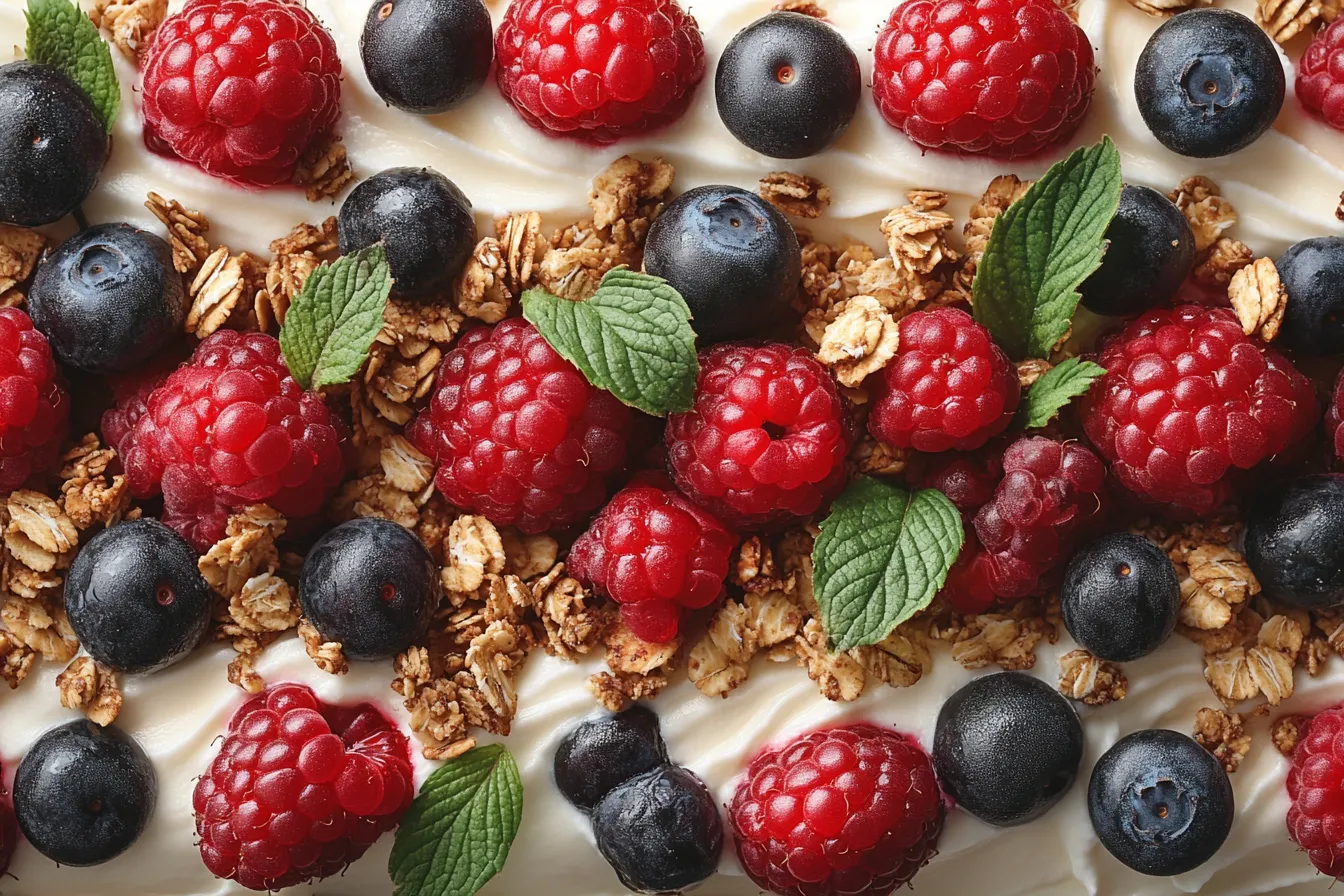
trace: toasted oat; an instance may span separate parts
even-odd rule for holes
[[[496,715],[507,721],[515,717],[517,710],[517,694],[513,684],[512,675],[521,663],[522,657],[517,627],[503,619],[490,623],[484,632],[472,639],[466,654],[466,663],[477,684],[478,689]]]
[[[850,702],[857,699],[863,692],[866,682],[865,669],[857,659],[846,653],[831,653],[829,646],[829,640],[818,619],[812,618],[807,620],[799,634],[794,637],[792,644],[799,665],[806,669],[809,677],[816,682],[822,697],[834,702]]]
[[[1303,32],[1311,29],[1319,23],[1326,24],[1334,21],[1340,13],[1340,0],[1257,0],[1255,19],[1276,42],[1284,44]]]
[[[346,148],[339,136],[333,135],[324,140],[314,143],[299,159],[294,172],[294,183],[305,189],[307,198],[311,203],[336,196],[347,186],[355,180],[355,174],[351,168]]]
[[[6,546],[29,566],[39,571],[47,571],[55,566],[57,556],[73,551],[78,546],[79,534],[73,522],[53,499],[39,492],[20,489],[9,494],[6,504],[10,522],[5,531]],[[45,552],[51,558],[35,562],[28,562],[38,551]]]
[[[279,567],[279,556],[274,542],[285,532],[287,520],[267,505],[250,505],[232,515],[226,523],[226,535],[200,558],[198,565],[205,579],[218,594],[230,599],[241,594],[247,581],[261,572],[274,572]]]
[[[556,567],[560,544],[552,537],[545,534],[520,534],[510,528],[500,533],[506,557],[505,570],[522,579],[530,580],[550,572]]]
[[[116,674],[113,670],[94,661],[91,657],[82,656],[75,659],[56,679],[61,704],[64,708],[81,710],[90,721],[104,728],[115,720],[124,704]]]
[[[410,494],[390,484],[381,472],[344,483],[332,500],[330,507],[334,518],[341,521],[362,517],[389,519],[409,529],[413,529],[420,523],[420,510]]]
[[[11,689],[17,688],[31,670],[37,658],[37,652],[10,632],[0,629],[0,675],[9,685]]]
[[[593,212],[593,223],[598,228],[609,228],[619,220],[631,217],[643,202],[664,197],[671,188],[676,170],[661,158],[645,163],[626,154],[617,159],[595,178],[587,201]]]
[[[1209,250],[1206,257],[1197,264],[1193,271],[1193,277],[1202,286],[1213,291],[1227,290],[1235,274],[1252,263],[1255,258],[1250,248],[1240,241],[1226,237],[1219,237]]]
[[[495,323],[504,318],[515,296],[508,287],[508,267],[504,246],[495,237],[484,237],[477,245],[453,288],[453,296],[457,307],[464,315],[490,323]]]
[[[150,192],[144,206],[167,227],[170,246],[173,250],[174,266],[178,272],[185,274],[194,270],[210,255],[209,245],[203,235],[210,229],[209,221],[202,213],[187,209],[175,200],[168,200],[156,193]]]
[[[168,0],[94,0],[89,16],[94,25],[109,32],[113,43],[131,61],[138,61],[138,56],[145,51],[153,33],[166,17],[168,10]]]
[[[121,520],[130,507],[131,496],[126,475],[108,476],[106,472],[116,455],[112,449],[100,447],[97,436],[91,433],[62,457],[60,507],[79,530],[86,530],[95,525],[109,526]]]
[[[481,587],[487,573],[496,574],[503,570],[506,558],[501,537],[493,524],[483,516],[463,515],[451,525],[446,539],[445,564],[442,577],[445,590],[470,593]]]
[[[818,218],[832,202],[831,189],[818,179],[805,175],[782,171],[767,174],[759,180],[757,191],[761,197],[786,214],[802,218]]]
[[[11,634],[27,647],[38,652],[45,659],[58,662],[67,662],[76,654],[79,645],[62,606],[54,606],[41,599],[26,599],[18,597],[6,597],[0,609],[0,619]]]
[[[982,614],[964,619],[963,626],[951,634],[952,658],[967,669],[978,669],[994,663],[1006,670],[1021,670],[1033,668],[1036,661],[1035,649],[1038,643],[1050,635],[1047,624],[1043,619],[1031,617],[1019,618],[1004,614]]]
[[[517,297],[534,282],[535,268],[544,255],[549,244],[541,232],[541,215],[538,211],[511,214],[496,221],[496,234],[504,260],[505,284],[511,297]],[[487,322],[495,322],[483,317]]]
[[[1273,260],[1269,258],[1261,258],[1237,271],[1230,279],[1228,287],[1229,299],[1246,336],[1257,335],[1266,342],[1271,342],[1276,336],[1283,321],[1288,299],[1287,291],[1281,281]]]
[[[729,601],[717,612],[706,634],[690,650],[688,662],[688,675],[697,688],[706,695],[725,697],[748,678],[750,660],[757,652],[787,641],[796,636],[803,623],[803,612],[781,592],[753,592],[746,595],[744,603]]]
[[[1250,748],[1251,738],[1245,731],[1242,718],[1239,714],[1229,713],[1225,710],[1205,707],[1198,710],[1193,731],[1194,739],[1212,754],[1229,774],[1235,773]]]
[[[237,654],[227,667],[227,680],[250,694],[260,694],[265,688],[265,680],[255,671],[255,663],[260,654],[262,648],[259,642],[249,639],[234,639],[233,646]]]
[[[852,649],[849,653],[871,677],[892,687],[908,687],[918,683],[932,668],[932,656],[927,635],[914,626],[902,625],[877,644]]]
[[[670,674],[677,667],[682,643],[678,638],[664,644],[646,642],[636,636],[621,621],[617,620],[608,625],[602,636],[606,649],[606,661],[611,671],[599,673],[590,677],[587,683],[588,688],[601,705],[612,711],[621,711],[635,701],[654,696],[667,686]]]
[[[1213,246],[1225,231],[1237,223],[1238,216],[1231,203],[1222,196],[1220,187],[1214,181],[1202,176],[1193,176],[1184,180],[1169,196],[1186,217],[1191,226],[1195,241],[1196,253],[1203,254]]]
[[[1010,204],[1023,196],[1032,185],[1032,181],[1022,181],[1016,175],[1008,174],[995,177],[977,202],[971,206],[969,219],[962,231],[970,260],[978,261],[988,243],[989,237],[995,220]]]
[[[1271,738],[1277,750],[1285,756],[1291,755],[1302,735],[1306,733],[1307,728],[1310,723],[1310,717],[1299,715],[1284,715],[1275,720],[1271,727]]]
[[[1255,636],[1254,644],[1248,647],[1238,644],[1205,656],[1205,676],[1217,695],[1229,706],[1262,693],[1271,705],[1277,705],[1293,693],[1293,667],[1303,642],[1303,633],[1299,623],[1285,616],[1279,615],[1264,621]]]
[[[826,9],[810,0],[781,0],[772,7],[772,11],[781,11],[794,12],[820,19],[826,19],[828,14]]]
[[[1187,9],[1211,6],[1213,0],[1128,0],[1134,7],[1149,15],[1160,17],[1166,17]]]
[[[272,241],[269,245],[269,250],[273,256],[293,255],[305,253],[310,253],[322,260],[332,260],[339,251],[339,225],[337,217],[331,215],[319,224],[302,223],[294,227],[288,234]]]
[[[248,289],[241,258],[231,255],[227,247],[221,246],[204,259],[189,289],[191,303],[185,322],[186,330],[202,340],[223,326]]]
[[[844,304],[835,320],[825,328],[816,357],[831,369],[842,386],[858,387],[867,376],[880,370],[894,357],[899,345],[899,329],[896,321],[873,296],[856,296]]]
[[[947,244],[947,235],[954,222],[953,217],[942,209],[947,200],[946,194],[929,191],[919,191],[908,194],[912,204],[894,209],[885,216],[880,224],[881,231],[887,240],[889,251],[898,266],[915,275],[929,275],[940,263],[958,261],[959,254]]]
[[[860,472],[873,475],[886,476],[896,476],[904,471],[913,452],[909,449],[896,448],[873,438],[865,429],[861,434],[850,454]]]
[[[437,368],[449,343],[455,338],[464,320],[462,315],[445,303],[415,303],[391,298],[385,306],[383,327],[375,339],[363,376],[366,391],[362,393],[377,413],[397,426],[404,426],[415,413],[410,403],[426,396],[432,387]]]
[[[300,619],[297,629],[306,651],[317,667],[328,674],[339,675],[345,674],[349,669],[349,664],[343,653],[342,646],[339,642],[324,642],[315,627],[305,619]]]
[[[292,586],[284,579],[269,571],[251,577],[244,581],[238,594],[230,596],[228,609],[231,617],[244,631],[255,634],[286,631],[298,625],[300,614],[299,602]]]
[[[410,493],[418,492],[431,485],[435,471],[434,463],[402,435],[392,434],[385,439],[380,454],[381,467],[388,483],[394,487]]]
[[[553,570],[532,585],[533,601],[536,613],[542,623],[547,639],[544,646],[548,653],[566,659],[591,652],[597,645],[602,632],[602,627],[596,613],[589,608],[589,596],[577,579],[563,575],[564,564],[557,564]]]
[[[1182,603],[1179,617],[1182,624],[1196,629],[1215,630],[1227,625],[1232,616],[1233,607],[1260,592],[1259,583],[1239,552],[1223,544],[1209,543],[1195,548],[1179,559],[1173,556],[1181,582]]]
[[[1123,699],[1127,693],[1128,680],[1117,665],[1102,660],[1083,649],[1076,649],[1059,657],[1060,675],[1059,689],[1065,696],[1088,705],[1103,705]]]
[[[270,262],[265,273],[263,288],[256,290],[253,301],[253,308],[259,329],[264,332],[278,329],[283,323],[289,307],[302,290],[308,279],[322,262],[313,252],[305,250],[301,252],[279,255]]]
[[[22,295],[16,288],[31,276],[46,245],[46,238],[36,231],[8,224],[0,224],[0,307],[11,307],[19,304],[24,300]]]

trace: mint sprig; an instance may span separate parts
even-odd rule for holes
[[[997,218],[973,283],[974,316],[1014,360],[1047,357],[1057,342],[1066,334],[1079,301],[1078,286],[1100,265],[1105,247],[1105,232],[1118,207],[1122,185],[1120,155],[1108,136],[1097,145],[1079,149],[1053,167]]]
[[[698,371],[690,311],[681,295],[662,279],[620,267],[607,272],[594,295],[583,301],[571,301],[554,295],[541,288],[527,289],[522,298],[523,314],[561,356],[575,365],[594,386],[609,392],[624,403],[656,416],[690,410]]]
[[[1105,373],[1105,369],[1092,362],[1073,357],[1065,360],[1050,369],[1028,388],[1019,411],[1019,416],[1025,428],[1037,428],[1045,426],[1074,398],[1086,394],[1094,381]]]
[[[346,382],[356,374],[368,356],[372,343],[382,327],[384,310],[393,283],[383,246],[378,244],[318,267],[309,277],[287,311],[279,336],[280,345],[291,376],[306,389]]]
[[[444,764],[428,778],[400,823],[387,866],[395,887],[394,896],[472,896],[502,869],[522,819],[523,791],[518,767],[508,750],[498,745],[479,746]]]
[[[26,15],[27,29],[25,54],[30,62],[54,66],[69,76],[88,94],[99,114],[106,130],[110,133],[118,112],[121,95],[109,48],[90,19],[70,0],[28,0]]]
[[[814,546],[814,588],[823,626],[836,652],[882,641],[898,625],[928,605],[944,582],[965,538],[959,511],[944,494],[932,488],[912,493],[872,478],[858,477],[834,503]]]

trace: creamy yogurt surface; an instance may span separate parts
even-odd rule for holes
[[[992,177],[1005,171],[1036,178],[1063,152],[1021,164],[925,153],[886,126],[865,94],[854,123],[837,145],[816,157],[787,163],[762,157],[737,143],[718,120],[712,93],[713,65],[732,34],[768,10],[770,0],[681,0],[700,22],[707,51],[707,74],[688,113],[669,129],[603,149],[548,138],[523,124],[490,83],[459,110],[423,119],[386,107],[369,86],[357,51],[367,0],[307,0],[337,41],[345,68],[340,131],[359,177],[396,165],[432,166],[454,180],[473,201],[483,233],[497,213],[538,209],[552,226],[584,217],[591,178],[619,154],[662,155],[676,167],[678,189],[714,182],[751,187],[767,172],[784,169],[816,176],[832,188],[835,203],[809,228],[826,238],[851,237],[881,245],[876,222],[914,187],[946,190],[959,220]],[[1205,680],[1199,648],[1177,636],[1150,657],[1124,666],[1131,686],[1125,700],[1098,708],[1079,706],[1088,745],[1077,783],[1040,821],[998,830],[956,810],[950,813],[936,859],[915,878],[917,893],[1012,896],[1158,896],[1196,892],[1218,896],[1324,894],[1332,882],[1319,875],[1286,835],[1287,765],[1270,743],[1267,717],[1251,720],[1252,750],[1233,777],[1238,815],[1229,839],[1210,863],[1176,878],[1148,878],[1123,867],[1096,842],[1086,813],[1086,783],[1094,761],[1122,735],[1147,727],[1190,731],[1198,708],[1218,705]],[[1344,232],[1334,213],[1344,186],[1344,136],[1305,114],[1290,92],[1274,130],[1240,153],[1214,160],[1185,159],[1164,149],[1144,127],[1131,90],[1135,61],[1158,22],[1119,0],[1083,0],[1079,19],[1096,47],[1100,74],[1091,112],[1070,146],[1112,136],[1122,153],[1126,180],[1168,190],[1188,175],[1205,174],[1219,183],[1242,217],[1233,234],[1260,255],[1275,257],[1299,239]],[[59,868],[23,843],[1,888],[7,896],[198,896],[248,893],[206,871],[196,849],[190,799],[195,780],[213,756],[229,718],[247,696],[225,679],[231,648],[211,644],[168,671],[124,679],[125,706],[116,724],[141,741],[160,778],[157,810],[143,836],[127,853],[99,867]],[[724,700],[702,696],[683,676],[654,701],[672,758],[701,775],[723,804],[731,800],[735,778],[757,749],[822,725],[862,719],[895,726],[929,746],[940,705],[973,676],[936,647],[933,671],[911,689],[873,685],[853,704],[828,703],[801,669],[756,658],[750,680]],[[583,682],[603,665],[599,657],[575,666],[536,652],[518,681],[520,710],[506,743],[521,767],[525,787],[523,825],[504,871],[486,886],[481,896],[616,896],[627,892],[594,848],[587,823],[557,792],[550,775],[557,740],[582,716],[598,711]],[[141,140],[136,71],[114,50],[124,94],[111,159],[85,209],[90,222],[125,221],[159,232],[142,202],[151,189],[209,215],[211,244],[257,253],[300,221],[318,221],[336,212],[336,202],[308,203],[298,190],[246,191],[146,151]],[[388,663],[353,663],[348,675],[331,677],[316,668],[291,636],[268,648],[257,667],[267,682],[300,681],[331,702],[371,701],[405,724]],[[0,752],[7,778],[40,732],[76,716],[58,705],[53,664],[40,664],[17,691],[0,695]],[[390,896],[389,835],[342,875],[289,891],[327,896]],[[886,0],[831,0],[825,5],[871,77],[871,45],[892,4]],[[1334,659],[1320,678],[1298,677],[1296,694],[1276,712],[1309,712],[1336,702],[1344,691],[1344,663]],[[695,891],[706,896],[746,896],[760,892],[741,872],[729,842],[719,872]],[[23,0],[0,0],[0,62],[9,61],[23,40]],[[1040,645],[1034,674],[1057,683],[1057,657],[1074,647],[1065,635],[1057,645]],[[416,755],[418,781],[434,768]],[[489,1],[497,25],[506,3]],[[1251,0],[1226,4],[1250,13]]]

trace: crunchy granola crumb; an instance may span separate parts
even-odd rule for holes
[[[105,727],[115,721],[123,705],[123,699],[116,672],[86,656],[76,658],[56,679],[61,705],[66,708],[80,710],[91,721],[100,726]]]
[[[305,188],[307,198],[311,203],[337,196],[347,186],[355,180],[355,174],[351,168],[346,148],[339,136],[334,135],[311,146],[297,162],[294,174],[294,184]]]
[[[455,520],[450,527],[445,543],[445,566],[441,572],[445,590],[456,592],[473,592],[480,588],[487,574],[498,574],[503,570],[506,560],[502,539],[495,526],[483,516],[465,515]]]
[[[1291,755],[1310,721],[1310,717],[1302,715],[1284,715],[1275,720],[1271,727],[1271,738],[1277,750],[1285,756]]]
[[[794,12],[820,19],[826,19],[828,15],[827,10],[820,5],[809,0],[781,0],[772,7],[772,11],[781,11]]]
[[[798,664],[806,669],[809,677],[817,684],[820,693],[825,699],[835,702],[852,702],[862,694],[866,683],[865,669],[859,661],[847,653],[831,653],[829,647],[829,640],[818,619],[812,618],[807,620],[802,629],[794,638],[792,643]]]
[[[345,674],[350,668],[339,642],[324,642],[315,627],[305,619],[300,619],[297,629],[306,651],[317,667],[328,674],[337,675]]]
[[[240,595],[246,582],[259,573],[276,571],[279,567],[279,556],[274,542],[285,532],[287,520],[267,505],[251,505],[232,515],[226,523],[226,535],[199,559],[198,564],[203,576],[215,591],[227,599]]]
[[[1050,634],[1045,619],[1029,616],[1019,619],[1007,614],[982,614],[974,617],[966,617],[961,624],[941,633],[942,639],[952,642],[952,658],[967,669],[978,669],[994,663],[1005,670],[1023,670],[1033,668],[1036,661],[1035,647]]]
[[[1147,14],[1158,17],[1167,17],[1184,10],[1194,8],[1212,6],[1212,0],[1128,0],[1134,7]]]
[[[897,266],[912,275],[929,275],[941,263],[959,261],[959,254],[946,243],[947,235],[954,222],[953,217],[942,209],[947,200],[946,194],[926,190],[912,192],[908,197],[912,203],[892,210],[880,221],[880,229],[887,241],[889,251]]]
[[[577,579],[563,575],[564,564],[557,564],[552,570],[532,585],[533,605],[546,633],[545,649],[549,653],[563,659],[573,659],[575,655],[588,654],[598,645],[602,632],[602,624],[596,613],[589,606],[590,597]]]
[[[272,241],[268,248],[272,255],[278,256],[299,254],[308,252],[324,260],[330,260],[339,250],[339,226],[337,217],[330,216],[317,225],[305,222],[295,226],[288,234]]]
[[[927,635],[914,626],[903,624],[882,640],[872,645],[855,648],[848,653],[857,660],[869,676],[892,687],[909,687],[921,680],[932,668],[932,656]]]
[[[0,224],[0,307],[12,307],[22,303],[25,297],[16,288],[31,276],[47,242],[45,237],[36,231],[14,225]]]
[[[1225,710],[1205,707],[1199,710],[1196,717],[1193,734],[1195,740],[1212,754],[1229,774],[1236,772],[1250,748],[1251,738],[1244,730],[1243,719],[1239,714],[1229,713]]]
[[[607,625],[602,637],[606,650],[606,661],[611,671],[599,673],[590,677],[587,684],[589,690],[601,705],[614,712],[623,710],[636,701],[654,696],[667,686],[670,674],[677,667],[681,649],[681,640],[677,638],[664,644],[646,642],[636,636],[617,618]]]
[[[1308,31],[1319,23],[1325,24],[1333,21],[1340,12],[1340,0],[1257,0],[1255,19],[1276,42],[1285,44],[1304,31]]]
[[[803,218],[817,218],[829,207],[832,199],[831,189],[818,179],[805,175],[782,171],[767,174],[759,180],[757,192],[760,196],[785,214]]]
[[[1212,246],[1204,259],[1197,264],[1193,271],[1193,277],[1202,287],[1216,292],[1227,290],[1235,274],[1253,262],[1254,256],[1250,248],[1240,241],[1226,237],[1219,237]]]
[[[169,0],[95,0],[88,14],[94,25],[109,32],[113,42],[124,55],[133,62],[147,49],[150,37],[167,16]]]
[[[845,302],[836,318],[824,330],[816,358],[831,369],[838,380],[844,386],[858,387],[869,375],[882,369],[895,355],[899,345],[899,329],[895,320],[873,296],[857,296]]]
[[[144,205],[167,228],[170,245],[173,251],[174,265],[178,272],[185,274],[197,268],[210,254],[209,245],[203,234],[210,230],[209,220],[202,213],[187,209],[176,200],[168,200],[156,193],[150,192]]]
[[[650,162],[643,162],[627,154],[615,160],[594,179],[588,199],[588,203],[593,213],[593,223],[598,228],[610,227],[621,219],[629,218],[645,200],[663,197],[671,188],[676,170],[660,157]]]
[[[1246,336],[1257,335],[1265,342],[1272,342],[1280,329],[1286,310],[1288,295],[1272,259],[1260,257],[1231,276],[1228,286],[1229,299]]]
[[[538,211],[519,212],[495,220],[496,237],[500,245],[505,263],[504,267],[505,283],[511,297],[517,297],[534,282],[536,265],[540,262],[549,244],[541,231],[542,218]]]
[[[479,241],[453,288],[453,297],[458,310],[468,317],[481,320],[486,323],[496,323],[505,317],[514,298],[507,284],[508,268],[503,245],[495,237],[485,237]]]
[[[1212,247],[1225,231],[1237,223],[1239,217],[1231,204],[1222,196],[1220,187],[1210,179],[1198,175],[1185,179],[1168,197],[1182,212],[1190,223],[1195,240],[1195,250],[1201,255]]]
[[[62,606],[50,605],[42,598],[28,599],[17,597],[7,597],[0,608],[0,619],[11,634],[27,647],[33,649],[45,659],[56,662],[67,662],[73,658],[78,650],[79,645]]]
[[[699,691],[707,695],[725,697],[748,678],[750,660],[757,652],[787,641],[796,635],[803,623],[803,612],[781,592],[754,592],[747,595],[743,604],[728,600],[716,613],[707,632],[690,650],[688,661],[688,675]]]
[[[31,670],[37,658],[37,652],[10,632],[0,629],[0,675],[9,685],[11,689],[17,688]]]
[[[223,326],[245,293],[247,284],[240,257],[231,255],[227,247],[221,246],[201,262],[201,266],[189,288],[191,303],[185,322],[186,331],[202,340]]]
[[[90,433],[62,456],[60,507],[79,530],[86,530],[96,525],[109,526],[121,520],[130,509],[131,497],[126,476],[121,474],[108,476],[107,470],[116,458],[115,450],[101,447],[97,435]]]
[[[1061,674],[1059,689],[1064,695],[1087,705],[1099,706],[1120,700],[1126,696],[1128,683],[1126,677],[1117,665],[1104,661],[1082,649],[1076,649],[1060,657],[1059,662]]]

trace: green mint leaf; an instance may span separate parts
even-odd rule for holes
[[[1074,356],[1053,367],[1039,378],[1027,391],[1019,413],[1026,428],[1036,428],[1045,426],[1074,398],[1086,393],[1094,381],[1105,373],[1105,369],[1094,363]]]
[[[931,603],[959,552],[965,536],[959,511],[943,493],[930,488],[913,494],[872,478],[858,477],[835,502],[814,544],[814,587],[823,626],[836,652],[880,642],[898,625]]]
[[[53,66],[65,72],[88,94],[103,121],[106,130],[110,133],[118,111],[121,95],[109,48],[90,19],[70,0],[28,0],[27,17],[26,55],[29,61]]]
[[[399,825],[387,867],[396,889],[393,896],[472,896],[502,869],[522,819],[523,789],[518,767],[507,749],[496,744],[475,748],[441,766],[426,781]]]
[[[593,297],[577,302],[559,298],[540,288],[529,289],[522,297],[523,314],[560,355],[575,365],[593,385],[611,393],[622,402],[658,417],[691,409],[698,368],[689,308],[676,290],[659,278],[621,268],[607,272]]]
[[[1108,136],[1100,144],[1079,149],[1053,167],[996,220],[973,283],[974,316],[1014,360],[1046,357],[1067,331],[1080,298],[1076,288],[1100,265],[1105,247],[1104,234],[1118,207],[1122,185],[1120,155]]]
[[[382,325],[385,306],[393,284],[383,246],[378,244],[318,267],[310,276],[288,310],[278,338],[291,376],[306,389],[347,382],[361,368]]]

